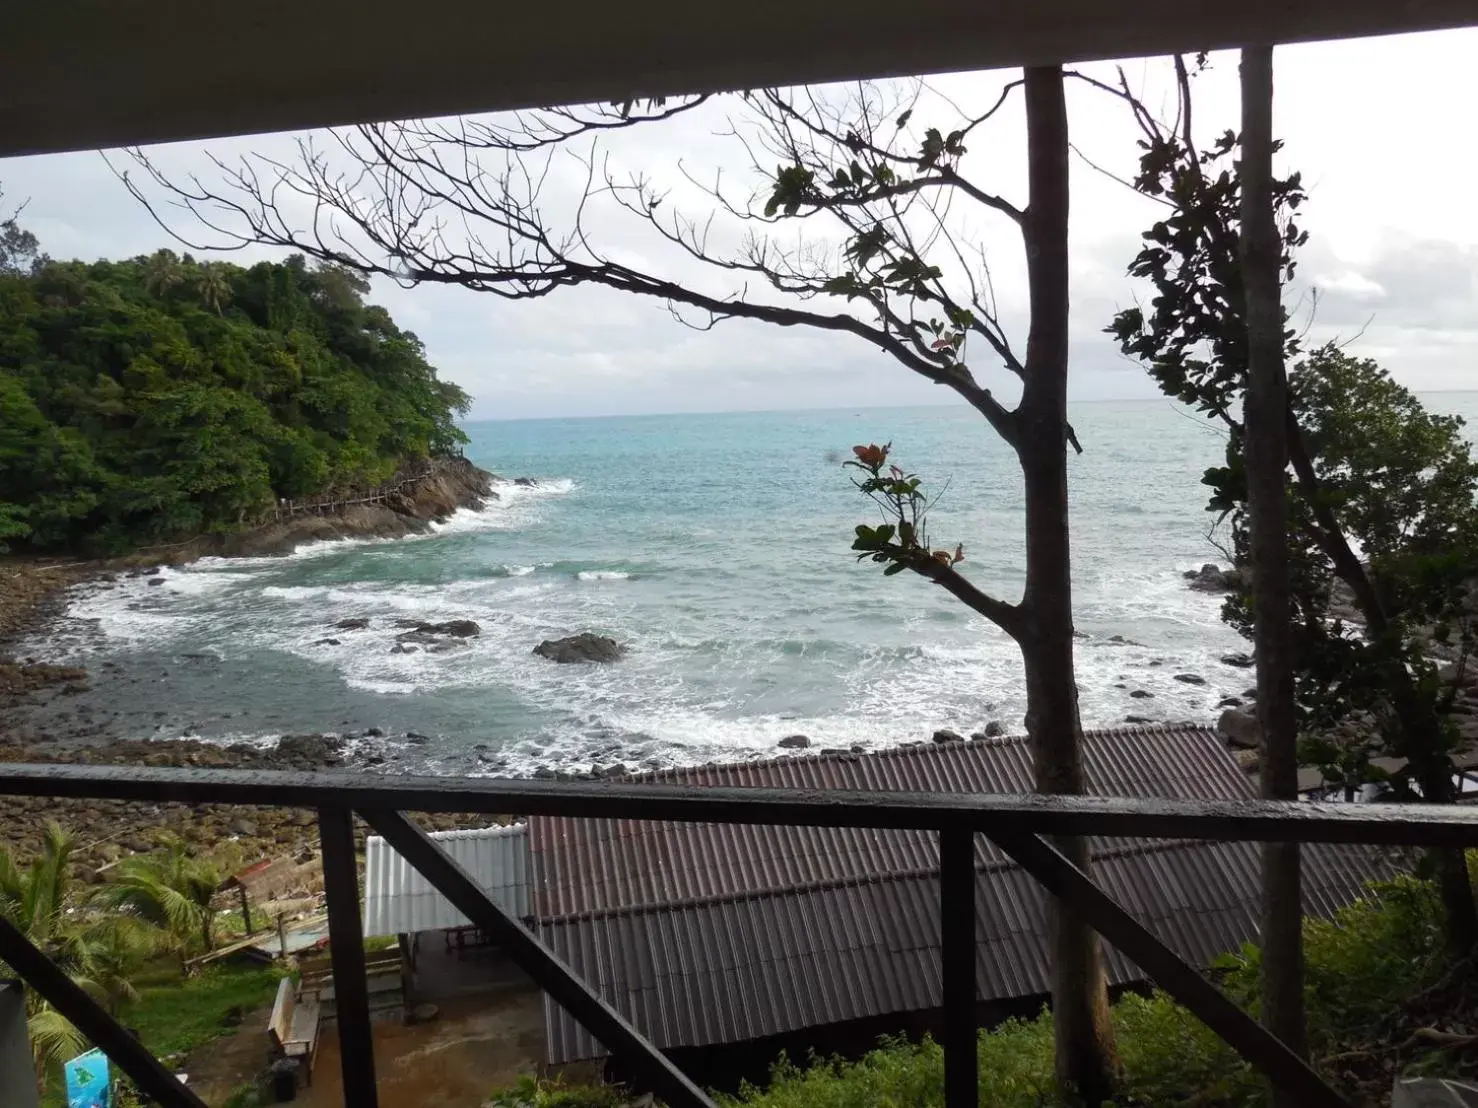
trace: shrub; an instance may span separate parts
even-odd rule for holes
[[[1307,920],[1304,928],[1310,1044],[1316,1059],[1381,1027],[1401,1001],[1437,980],[1443,972],[1440,901],[1431,882],[1408,876],[1373,886],[1373,896],[1343,908],[1332,920]],[[1199,1108],[1259,1108],[1267,1102],[1262,1079],[1196,1017],[1160,991],[1124,994],[1113,1007],[1123,1074],[1120,1107],[1195,1103]],[[856,1062],[814,1057],[802,1068],[782,1056],[764,1089],[749,1085],[720,1103],[735,1108],[936,1108],[943,1103],[943,1050],[930,1040],[886,1039]],[[979,1035],[979,1102],[998,1108],[1068,1108],[1053,1080],[1052,1017],[1045,1011],[1033,1020],[1010,1020]],[[1259,952],[1251,943],[1240,952],[1217,960],[1222,986],[1232,999],[1257,1012]]]

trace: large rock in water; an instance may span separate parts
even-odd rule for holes
[[[470,619],[459,619],[438,623],[432,623],[416,620],[398,619],[395,626],[409,628],[406,632],[397,636],[399,641],[420,641],[423,637],[442,635],[447,635],[460,638],[474,637],[480,635],[480,625]]]
[[[1206,563],[1198,570],[1186,570],[1183,575],[1189,582],[1190,587],[1194,590],[1214,593],[1235,591],[1243,586],[1243,574],[1235,568],[1224,570],[1212,563]]]
[[[619,660],[624,654],[625,648],[613,639],[588,632],[578,634],[555,640],[545,640],[534,648],[533,653],[560,664],[583,663],[609,663]]]

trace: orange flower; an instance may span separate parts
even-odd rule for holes
[[[878,469],[885,463],[889,449],[875,444],[865,445],[854,446],[853,451],[860,462],[865,466],[872,469]]]

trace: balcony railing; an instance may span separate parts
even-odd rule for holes
[[[947,1108],[977,1104],[974,835],[984,834],[1281,1089],[1309,1108],[1348,1108],[1348,1103],[1307,1064],[1130,915],[1052,845],[1051,836],[1088,836],[1460,847],[1478,846],[1478,809],[1398,804],[1376,805],[788,790],[374,776],[357,774],[0,764],[0,795],[314,808],[319,815],[345,1101],[347,1108],[375,1108],[377,1100],[353,834],[357,814],[476,925],[494,936],[532,979],[618,1057],[632,1076],[673,1108],[713,1108],[710,1097],[517,920],[491,902],[458,864],[402,812],[542,815],[801,826],[929,830],[939,834],[945,1089]],[[0,958],[101,1049],[147,1094],[165,1108],[204,1108],[201,1101],[16,929],[0,919]]]

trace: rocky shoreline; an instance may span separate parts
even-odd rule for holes
[[[440,460],[424,478],[383,504],[355,505],[335,513],[297,516],[234,534],[210,536],[113,559],[69,562],[12,560],[0,563],[0,761],[258,769],[308,770],[343,765],[352,752],[355,762],[371,766],[392,762],[400,756],[372,732],[357,736],[286,736],[271,750],[248,744],[225,746],[184,739],[157,742],[115,735],[107,719],[89,709],[55,714],[69,720],[64,729],[36,723],[40,710],[88,690],[89,674],[85,668],[49,665],[13,653],[20,638],[43,628],[66,608],[68,591],[74,586],[158,574],[160,566],[184,564],[208,556],[253,557],[286,554],[308,542],[351,538],[400,537],[424,532],[459,509],[482,509],[503,480],[459,458]],[[22,859],[37,851],[45,822],[53,819],[83,834],[77,858],[84,867],[100,867],[123,855],[152,848],[173,834],[194,846],[207,847],[236,837],[248,854],[265,854],[312,846],[317,836],[315,813],[309,810],[232,808],[228,806],[142,805],[120,802],[9,798],[0,809],[0,842]],[[487,816],[445,816],[425,821],[433,828],[487,824]]]

